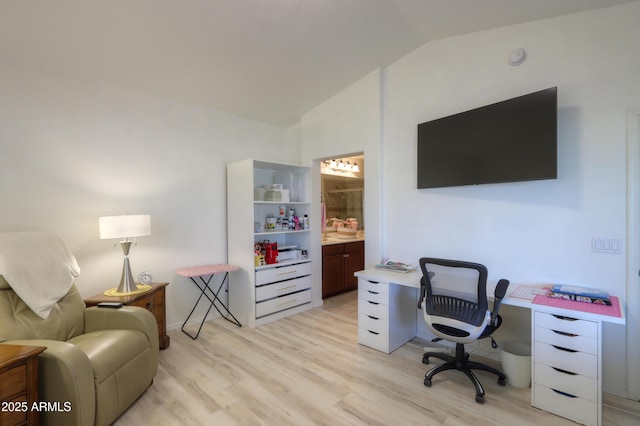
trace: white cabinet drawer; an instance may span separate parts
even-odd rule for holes
[[[388,294],[374,292],[370,290],[360,289],[358,291],[358,296],[359,302],[364,301],[388,305],[389,298]]]
[[[372,316],[376,318],[387,320],[389,319],[389,310],[388,305],[370,301],[364,300],[358,300],[358,313]]]
[[[258,286],[274,282],[295,278],[311,274],[311,263],[309,262],[283,266],[278,266],[266,269],[261,269],[256,271],[256,286]]]
[[[386,333],[379,333],[375,331],[369,330],[365,328],[359,327],[358,330],[358,342],[361,344],[386,353],[389,353],[389,335]]]
[[[300,278],[278,282],[273,284],[265,285],[256,288],[256,301],[258,302],[295,292],[302,290],[309,289],[311,286],[311,277],[309,276]]]
[[[578,335],[554,330],[549,328],[535,327],[535,340],[557,346],[582,352],[585,352],[597,355],[599,347],[597,338]]]
[[[598,326],[597,322],[585,320],[559,316],[543,312],[535,312],[535,323],[536,327],[546,328],[557,331],[597,339],[598,335]]]
[[[389,334],[389,324],[387,320],[378,318],[368,315],[360,313],[358,320],[358,326],[360,327],[379,334],[385,334],[387,337]]]
[[[300,292],[257,303],[256,304],[256,318],[258,318],[277,312],[311,302],[311,290],[309,289]]]
[[[535,363],[534,368],[534,383],[543,385],[549,388],[553,389],[594,402],[598,402],[598,383],[596,379],[587,376],[568,373],[543,364]]]
[[[597,379],[598,377],[598,356],[596,355],[583,352],[572,352],[537,341],[534,344],[534,356],[535,362],[543,364],[581,375],[585,375]]]
[[[533,390],[533,405],[537,407],[569,419],[588,425],[596,425],[598,417],[598,403],[577,397],[568,396],[541,385],[536,385]]]
[[[358,281],[358,286],[359,290],[363,290],[381,294],[389,294],[389,284],[384,282],[380,282],[372,281],[366,279],[360,278]]]

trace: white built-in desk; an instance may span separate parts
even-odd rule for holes
[[[528,300],[508,296],[519,286],[512,283],[502,304],[525,308],[531,310],[532,362],[532,405],[583,424],[600,426],[602,422],[602,322],[625,324],[624,309],[620,307],[621,317],[535,304]],[[358,278],[358,343],[389,353],[417,336],[417,323],[424,321],[418,310],[421,272],[400,273],[375,269],[368,269],[354,273]],[[487,291],[492,299],[495,284],[487,283]]]

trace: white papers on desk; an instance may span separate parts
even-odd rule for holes
[[[416,265],[409,264],[404,262],[392,261],[390,259],[386,259],[380,264],[376,264],[375,267],[376,269],[387,270],[395,272],[407,273],[413,271],[417,269]]]

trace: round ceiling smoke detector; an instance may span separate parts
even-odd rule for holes
[[[526,50],[522,48],[518,48],[512,52],[511,53],[508,58],[508,61],[510,65],[515,66],[522,64],[525,60],[527,56]]]

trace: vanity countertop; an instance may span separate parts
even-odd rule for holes
[[[342,244],[354,242],[364,241],[366,237],[358,237],[351,239],[341,239],[333,237],[328,237],[328,239],[322,241],[322,246],[329,245]]]

